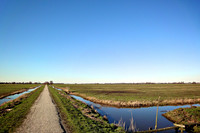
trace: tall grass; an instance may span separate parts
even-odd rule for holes
[[[119,126],[125,128],[123,129],[130,133],[138,131],[138,129],[136,127],[136,123],[135,123],[131,112],[130,124],[129,127],[127,127],[125,122],[124,122],[122,118],[117,122],[119,123],[115,123],[115,122],[113,123]]]
[[[132,113],[131,114],[130,125],[128,129],[128,132],[134,132],[138,131],[136,127],[136,123],[134,123],[134,121]]]

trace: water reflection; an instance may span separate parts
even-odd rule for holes
[[[57,88],[53,86],[51,86],[51,87],[60,91],[62,91],[62,89]]]
[[[94,103],[90,101],[84,99],[78,96],[72,95],[71,96],[76,99],[84,102],[90,106],[93,105],[93,106],[102,116],[106,115],[108,119],[109,123],[118,123],[121,118],[126,125],[126,128],[127,130],[130,124],[131,117],[133,117],[134,121],[134,125],[135,124],[137,129],[142,130],[148,130],[150,126],[151,127],[154,128],[155,126],[156,113],[157,107],[152,107],[134,108],[120,108],[110,107]],[[190,107],[190,105],[184,105],[182,106],[160,106],[158,112],[158,124],[157,128],[161,128],[173,126],[173,123],[168,120],[164,117],[161,115],[167,111],[173,110],[182,107]],[[169,133],[173,133],[176,131],[174,130],[167,130],[169,131],[162,131],[164,132]],[[195,104],[192,106],[200,106],[199,104]]]
[[[24,94],[29,93],[32,91],[33,91],[38,88],[41,86],[39,86],[31,89],[28,89],[28,90],[21,93],[8,96],[4,98],[0,99],[0,105],[11,100],[13,100]]]

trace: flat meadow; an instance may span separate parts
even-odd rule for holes
[[[25,119],[27,114],[28,114],[31,107],[42,91],[44,87],[45,86],[42,86],[37,89],[29,93],[22,95],[24,96],[19,97],[16,99],[8,102],[0,106],[0,133],[11,133],[15,131],[17,127],[18,127],[22,124],[24,119]],[[22,85],[24,88],[25,86],[28,88],[34,86],[30,84],[30,86]],[[20,84],[17,84],[17,86],[20,86]]]
[[[39,86],[39,84],[0,84],[0,97],[11,94],[11,93],[22,90],[22,91],[26,89],[33,88]]]
[[[78,95],[94,102],[115,105],[114,102],[119,102],[115,104],[122,104],[126,103],[135,104],[149,104],[146,106],[153,104],[151,105],[157,104],[158,98],[160,95],[160,103],[162,103],[166,105],[169,104],[178,103],[182,104],[190,102],[193,103],[194,98],[195,99],[200,101],[200,84],[57,84],[53,86],[55,86],[60,88],[64,88],[69,90],[71,94],[73,94]]]

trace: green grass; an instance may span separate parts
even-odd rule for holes
[[[182,124],[187,125],[189,124],[196,125],[196,126],[193,127],[193,132],[200,132],[200,126],[197,126],[196,124],[200,125],[200,107],[198,107],[192,106],[194,107],[186,108],[179,108],[168,112],[162,115],[164,116],[170,120],[178,124]]]
[[[31,87],[36,87],[40,85],[38,84],[0,84],[0,96],[9,94],[16,91],[24,89],[29,89]]]
[[[179,124],[188,124],[199,123],[200,125],[200,107],[192,107],[190,108],[179,108],[172,111],[170,111],[164,114],[164,116],[165,116],[171,120]]]
[[[75,100],[70,100],[64,92],[60,92],[49,86],[49,88],[50,92],[60,111],[62,115],[62,118],[66,121],[68,126],[70,125],[71,129],[71,132],[76,133],[109,133],[116,132],[114,133],[124,132],[124,131],[121,127],[117,127],[108,123],[107,121],[104,121],[102,117],[98,115],[95,116],[100,118],[98,119],[102,119],[102,121],[98,121],[91,119],[83,114],[81,111],[82,109],[87,108],[87,105],[84,104],[79,101]]]
[[[152,101],[157,100],[160,95],[161,97],[160,101],[161,100],[167,100],[193,98],[191,99],[200,98],[200,84],[57,84],[53,86],[60,87],[65,87],[69,88],[69,90],[75,93],[82,94],[86,96],[87,97],[94,97],[98,99],[104,100],[119,101],[125,102],[132,101]]]
[[[0,107],[1,114],[0,115],[0,131],[1,133],[12,132],[22,123],[24,119],[28,112],[29,112],[30,108],[39,95],[42,91],[44,87],[45,86],[41,86],[41,87],[34,91],[27,94],[27,97],[26,97],[15,102],[14,101],[6,104]],[[7,112],[4,112],[5,108],[6,109],[12,107],[13,107],[11,111]]]

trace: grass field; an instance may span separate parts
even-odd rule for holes
[[[62,116],[62,119],[64,119],[68,126],[67,127],[71,130],[68,132],[79,133],[89,133],[87,132],[96,133],[106,133],[104,132],[113,133],[122,133],[126,132],[123,129],[123,128],[115,126],[114,124],[109,124],[104,118],[94,111],[92,111],[90,107],[77,100],[73,99],[65,93],[57,90],[49,86],[49,88],[50,92],[60,111]]]
[[[170,102],[172,104],[177,102],[178,103],[193,102],[192,99],[199,99],[200,101],[200,84],[56,84],[58,85],[54,85],[54,86],[62,88],[67,88],[72,94],[79,95],[89,100],[96,101],[100,103],[106,103],[104,104],[110,103],[114,105],[114,102],[119,101],[115,104],[126,104],[136,103],[141,104],[147,103],[145,104],[150,104],[152,103],[157,104],[157,100],[160,95],[161,99],[160,97],[160,103],[166,104]],[[190,99],[189,101],[187,100]]]
[[[4,133],[13,132],[23,121],[28,112],[29,112],[30,108],[39,95],[42,91],[44,87],[45,86],[41,86],[41,87],[29,93],[25,94],[25,96],[18,98],[11,102],[7,103],[0,107],[0,133]]]
[[[24,89],[28,89],[32,87],[36,87],[40,85],[38,84],[0,84],[0,97],[6,95],[7,95],[16,91],[18,91]]]
[[[193,125],[200,124],[200,107],[198,107],[192,106],[194,107],[186,108],[179,108],[172,111],[170,111],[162,115],[164,116],[175,123],[180,124],[185,124],[183,125],[191,124],[195,124]],[[200,132],[200,126],[194,126],[193,128],[194,132]]]

